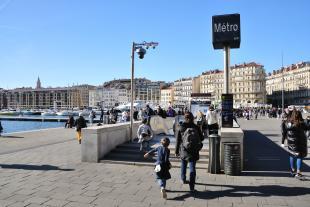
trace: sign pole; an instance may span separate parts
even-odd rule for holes
[[[132,48],[132,53],[131,57],[132,59],[131,76],[131,103],[130,107],[131,105],[130,112],[130,140],[132,143],[133,139],[133,107],[134,97],[135,99],[134,94],[134,88],[135,90],[134,85],[134,56],[135,48],[135,44],[133,41]]]
[[[224,94],[228,94],[229,92],[229,76],[230,60],[230,47],[227,45],[225,45],[224,48],[224,88],[223,92]]]

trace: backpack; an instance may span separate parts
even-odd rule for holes
[[[200,139],[199,133],[197,128],[187,128],[184,133],[182,137],[182,141],[184,149],[189,152],[196,152],[200,151],[202,147],[202,143]]]

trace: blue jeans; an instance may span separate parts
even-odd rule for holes
[[[157,179],[157,181],[160,187],[165,189],[166,187],[166,179]]]
[[[291,169],[295,169],[297,168],[297,171],[300,171],[301,170],[302,162],[302,158],[293,156],[290,156],[290,165]],[[295,159],[296,161],[296,168],[295,167]]]
[[[190,190],[194,190],[195,185],[196,171],[196,161],[188,161],[181,159],[181,179],[184,181],[186,181],[186,175],[187,165],[189,162],[190,178],[189,182]]]

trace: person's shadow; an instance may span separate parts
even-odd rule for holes
[[[17,164],[0,164],[0,168],[5,169],[14,169],[27,170],[31,170],[48,171],[54,170],[65,171],[74,171],[74,169],[69,169],[61,168],[57,166],[49,165],[35,165]]]
[[[213,191],[196,191],[192,193],[184,191],[175,191],[171,190],[168,192],[181,193],[185,193],[185,194],[168,199],[173,200],[183,201],[187,198],[192,197],[200,199],[213,199],[221,197],[250,197],[248,196],[263,197],[277,196],[290,197],[308,195],[310,194],[310,188],[304,187],[292,187],[276,185],[266,185],[254,186],[222,185],[206,184],[200,183],[196,183],[196,185],[216,186],[223,187],[227,190]]]

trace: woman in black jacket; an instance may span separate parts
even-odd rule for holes
[[[291,174],[295,176],[297,178],[302,178],[301,169],[302,163],[302,159],[307,156],[307,139],[305,133],[310,128],[305,123],[302,117],[302,116],[301,112],[294,109],[292,113],[288,118],[283,127],[283,132],[287,139],[288,148],[290,153],[290,160]],[[296,169],[295,166],[295,161],[296,163]]]
[[[184,122],[180,127],[180,128],[177,133],[176,142],[176,148],[175,150],[176,156],[181,158],[181,179],[184,185],[186,182],[186,174],[187,164],[189,163],[190,174],[190,178],[189,183],[190,191],[192,192],[194,191],[196,174],[196,163],[199,159],[199,150],[201,149],[202,145],[201,143],[203,140],[203,136],[201,131],[199,127],[198,126],[194,124],[193,120],[194,120],[193,114],[190,112],[186,112],[184,116],[185,121]],[[191,151],[187,150],[184,146],[184,135],[185,131],[189,128],[195,129],[197,133],[198,138],[201,142],[200,142],[201,146],[197,146],[197,150]]]

